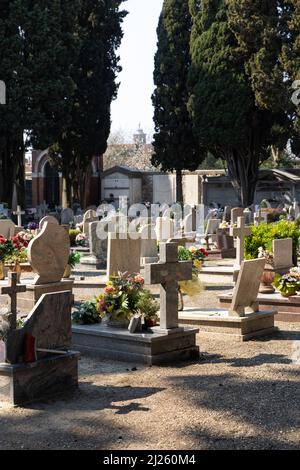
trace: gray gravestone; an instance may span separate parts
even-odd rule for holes
[[[64,209],[63,209],[61,213],[61,225],[68,225],[73,222],[74,222],[74,213],[72,209],[68,208]]]

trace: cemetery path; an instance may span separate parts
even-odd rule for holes
[[[78,391],[57,401],[50,401],[21,408],[13,409],[4,406],[0,407],[0,449],[104,449],[108,450],[145,449],[299,449],[300,433],[300,409],[299,365],[293,364],[293,359],[300,361],[300,336],[297,324],[279,324],[285,331],[270,339],[246,343],[233,343],[209,339],[201,333],[198,338],[202,356],[198,363],[186,363],[171,367],[144,367],[126,363],[100,362],[84,357],[80,364],[80,386]]]

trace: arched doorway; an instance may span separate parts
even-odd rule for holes
[[[59,174],[56,168],[52,167],[49,162],[46,162],[44,170],[44,198],[50,209],[54,209],[56,206],[60,205],[60,183]]]

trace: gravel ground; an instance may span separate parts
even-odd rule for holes
[[[198,362],[178,364],[171,367],[145,367],[130,364],[105,361],[101,362],[85,357],[80,361],[80,385],[78,391],[57,401],[49,401],[24,408],[11,408],[0,405],[0,449],[101,449],[110,450],[155,449],[189,450],[200,449],[299,449],[300,435],[300,388],[299,383],[300,361],[300,341],[299,324],[280,323],[281,332],[276,336],[246,343],[232,343],[209,338],[203,332],[197,336],[202,356]],[[206,307],[217,305],[216,295],[222,291],[211,287],[197,299],[197,306]],[[294,362],[298,355],[298,365]]]

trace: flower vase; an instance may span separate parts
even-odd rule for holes
[[[4,264],[1,260],[0,262],[0,281],[4,280],[5,278]]]
[[[272,266],[267,264],[263,273],[259,290],[259,293],[264,294],[271,294],[275,293],[275,289],[273,285],[274,279],[275,281],[275,276],[276,274]]]

